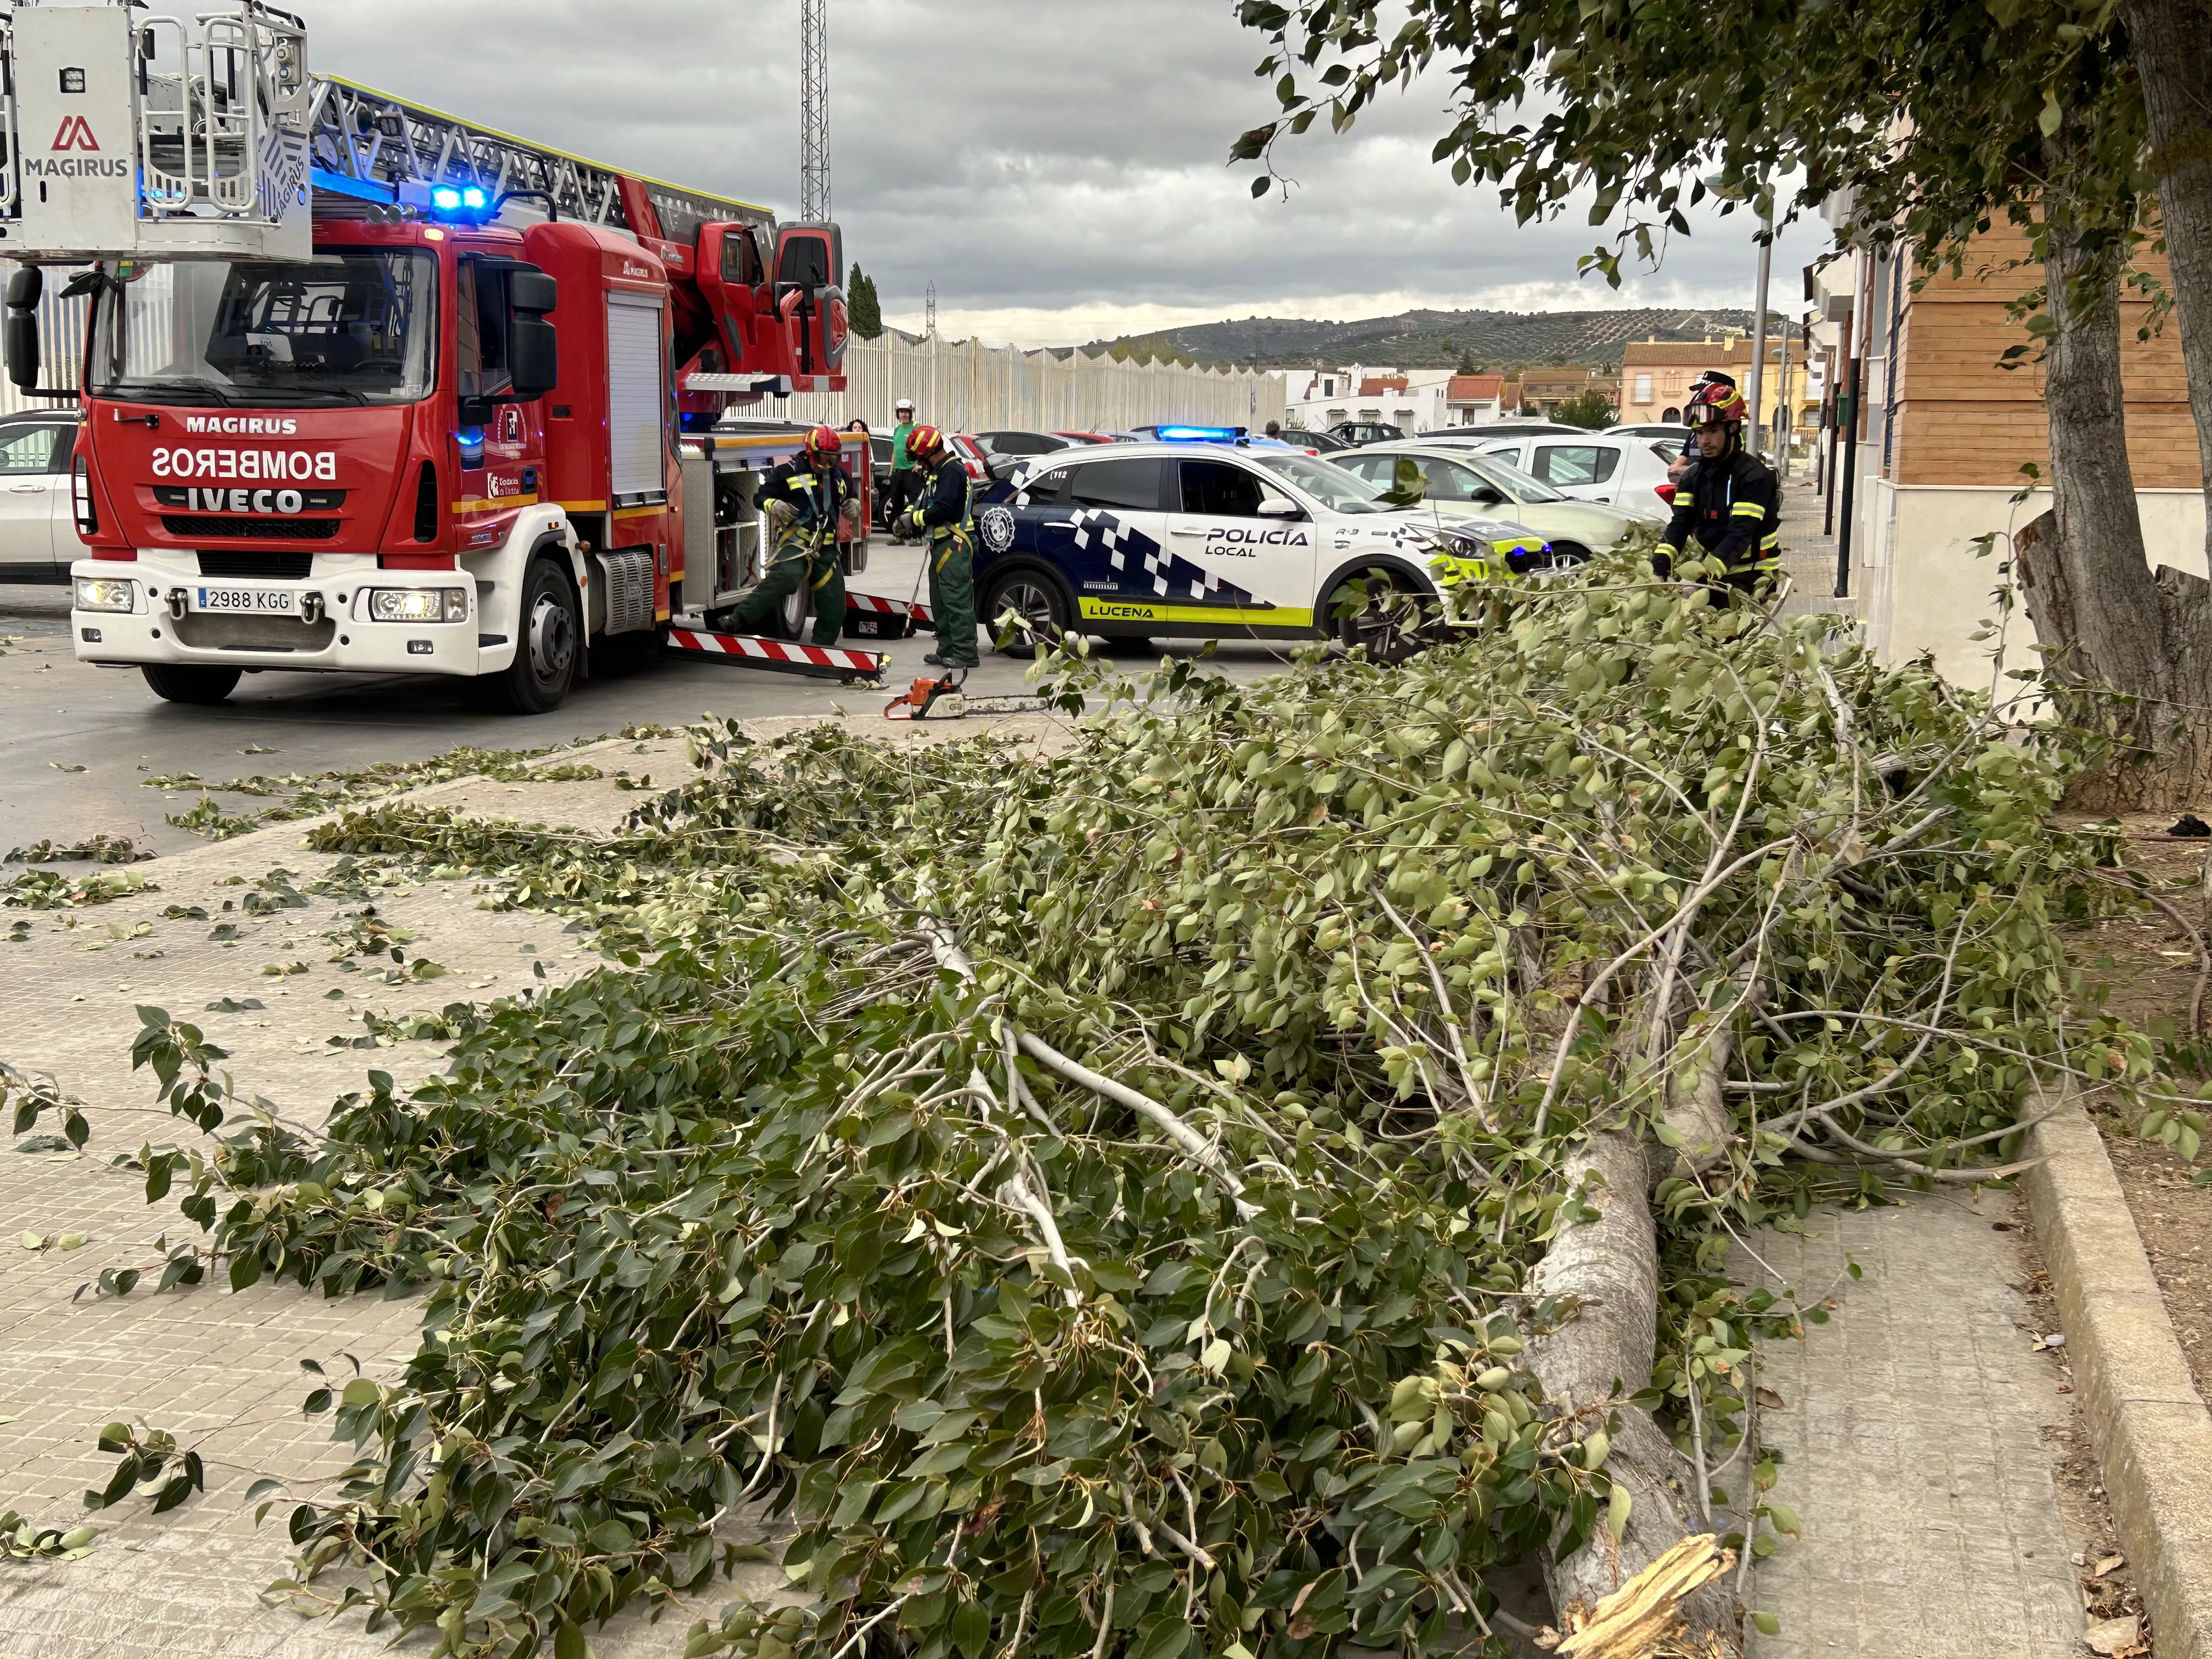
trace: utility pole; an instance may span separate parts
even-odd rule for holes
[[[801,0],[800,37],[800,220],[806,222],[826,222],[833,218],[829,143],[827,18],[828,0]],[[842,281],[843,273],[831,273],[832,281]]]
[[[1749,381],[1747,430],[1762,434],[1761,411],[1771,255],[1772,219],[1771,210],[1762,217],[1764,238],[1759,246],[1755,296],[1752,363]]]

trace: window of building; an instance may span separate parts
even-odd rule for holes
[[[1653,376],[1647,373],[1639,373],[1634,376],[1634,402],[1640,405],[1648,405],[1653,402]]]

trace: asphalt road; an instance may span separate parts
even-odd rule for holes
[[[0,852],[48,838],[61,845],[99,833],[129,836],[160,852],[198,844],[197,836],[163,820],[198,803],[200,792],[167,793],[143,787],[147,776],[191,771],[208,779],[356,769],[379,762],[423,759],[453,747],[535,748],[612,733],[630,723],[685,724],[707,712],[732,717],[803,714],[881,706],[892,696],[802,677],[710,663],[665,659],[579,685],[559,711],[534,718],[490,714],[471,706],[462,683],[430,677],[299,674],[274,671],[249,674],[225,705],[211,708],[173,706],[154,696],[136,671],[96,669],[74,660],[68,635],[65,589],[0,586]],[[906,599],[918,564],[910,550],[880,548],[854,590]],[[1219,666],[1237,679],[1258,678],[1285,660],[1285,647],[1244,643],[1220,647]],[[968,684],[974,695],[1020,695],[1028,662],[988,654]],[[887,688],[901,689],[930,671],[921,659],[934,641],[927,635],[890,643]],[[228,810],[244,811],[245,798],[218,796]],[[1126,655],[1132,671],[1146,665],[1145,656]]]

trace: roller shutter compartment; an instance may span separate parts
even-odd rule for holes
[[[659,299],[617,292],[608,295],[610,489],[616,498],[649,495],[658,500],[665,490],[665,399],[663,381],[661,303]]]

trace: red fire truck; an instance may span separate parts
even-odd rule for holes
[[[140,666],[156,693],[181,703],[220,702],[251,669],[427,672],[472,678],[495,704],[532,713],[557,706],[595,653],[658,641],[675,612],[726,603],[758,554],[758,443],[718,446],[705,430],[723,411],[796,391],[842,389],[845,327],[841,234],[834,223],[777,225],[766,209],[600,166],[307,70],[305,26],[259,0],[224,0],[184,20],[152,15],[137,4],[17,3],[5,40],[8,170],[0,176],[0,253],[23,262],[7,287],[7,371],[34,392],[64,314],[76,362],[84,421],[73,465],[76,527],[91,556],[73,564],[72,635],[80,660]]]

